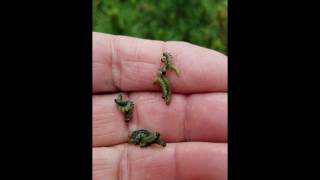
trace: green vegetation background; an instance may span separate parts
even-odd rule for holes
[[[120,35],[124,35],[149,39],[162,40],[166,41],[173,40],[185,41],[222,52],[222,53],[227,54],[227,0],[143,0],[93,0],[93,31]]]

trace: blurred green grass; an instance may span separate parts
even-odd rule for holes
[[[183,0],[125,0],[93,0],[93,31],[120,35],[124,35],[149,39],[162,40],[166,41],[171,40],[176,40],[189,42],[194,44],[213,49],[221,52],[227,55],[227,0],[191,0],[187,1]]]

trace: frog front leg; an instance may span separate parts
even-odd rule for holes
[[[139,145],[142,149],[143,148],[148,146],[151,145],[146,142],[143,142],[141,141]]]

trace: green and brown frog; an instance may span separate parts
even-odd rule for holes
[[[160,133],[158,132],[151,132],[147,130],[143,129],[138,130],[134,131],[133,131],[131,135],[129,140],[129,144],[139,145],[142,148],[149,146],[153,144],[158,144],[164,147],[166,146],[166,142],[164,140],[160,139]]]
[[[134,103],[132,101],[128,100],[126,100],[126,101],[122,99],[122,95],[120,94],[119,94],[117,99],[115,99],[115,103],[116,103],[118,108],[120,111],[125,113],[125,122],[129,122],[132,119],[133,115]]]

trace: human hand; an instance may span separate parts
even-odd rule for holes
[[[122,36],[117,36],[99,33],[93,33],[93,180],[120,179],[142,180],[147,179],[158,180],[180,179],[185,180],[194,179],[209,180],[207,179],[222,180],[227,180],[227,57],[215,51],[182,42],[166,42],[146,40]],[[160,87],[152,84],[160,66],[163,52],[170,52],[173,57],[173,63],[182,71],[178,78],[173,71],[167,75],[172,85],[172,101],[168,107],[163,100]],[[160,132],[162,138],[167,142],[167,146],[152,145],[146,148],[127,144],[130,133],[138,129],[145,129]],[[120,91],[124,98],[132,100],[135,104],[133,118],[129,123],[125,123],[123,113],[119,112],[114,102]]]

